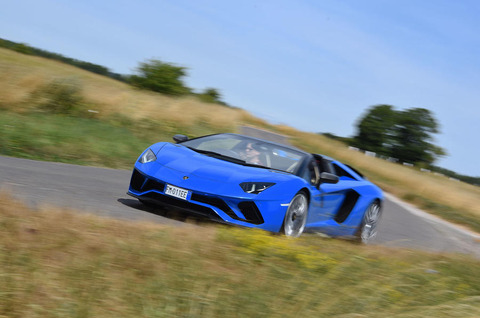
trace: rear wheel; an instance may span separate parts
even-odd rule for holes
[[[365,212],[362,222],[357,234],[359,242],[366,244],[370,241],[376,236],[377,232],[377,225],[379,220],[381,216],[381,207],[379,202],[375,201],[369,206]]]
[[[306,196],[303,192],[299,192],[301,193],[296,194],[290,203],[285,216],[283,228],[283,231],[286,236],[298,237],[303,233],[305,226],[308,214],[308,200]]]

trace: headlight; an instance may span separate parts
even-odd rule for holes
[[[244,192],[248,193],[257,194],[269,188],[274,185],[275,185],[275,183],[265,182],[245,182],[240,184],[240,186],[243,190]]]
[[[151,149],[149,149],[140,157],[139,162],[143,164],[146,163],[155,161],[157,159],[155,155]]]

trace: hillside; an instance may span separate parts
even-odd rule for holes
[[[123,168],[129,168],[142,149],[152,142],[169,140],[173,134],[182,133],[192,136],[225,131],[235,132],[240,125],[249,125],[267,129],[289,136],[293,144],[308,151],[325,154],[343,161],[361,170],[374,182],[380,185],[383,189],[447,219],[466,225],[480,232],[480,188],[378,159],[364,156],[360,153],[349,150],[342,144],[316,134],[302,132],[287,126],[272,125],[240,109],[234,109],[213,104],[203,103],[193,97],[175,98],[136,89],[124,83],[58,62],[39,57],[25,55],[5,49],[0,49],[0,154],[38,159]]]

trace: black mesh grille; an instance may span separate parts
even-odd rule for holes
[[[238,206],[240,210],[245,217],[248,221],[249,222],[255,224],[260,224],[264,223],[263,217],[262,216],[258,208],[254,202],[250,201],[239,202]]]
[[[165,187],[165,183],[160,181],[158,181],[148,178],[139,172],[138,170],[134,169],[133,173],[132,174],[130,185],[132,189],[138,192],[143,192],[151,190],[155,190],[163,192]]]
[[[134,168],[132,175],[130,185],[130,187],[136,191],[141,191],[142,186],[145,181],[145,177],[135,169]]]
[[[142,191],[154,190],[161,191],[163,192],[165,188],[165,183],[163,182],[158,181],[150,179],[148,179],[146,183],[144,185],[142,189]]]
[[[233,219],[250,223],[256,224],[260,224],[264,223],[263,217],[262,217],[260,212],[254,202],[249,201],[241,202],[238,206],[241,212],[244,216],[244,218],[241,218],[236,215],[234,211],[230,208],[226,202],[219,198],[203,195],[193,193],[191,198],[192,200],[214,206],[218,208],[224,212]]]
[[[214,219],[221,220],[221,218],[213,211],[210,208],[195,204],[184,200],[178,199],[157,193],[151,192],[141,196],[144,198],[149,198],[159,203],[173,207],[185,210],[208,217]]]
[[[221,199],[209,196],[193,193],[191,197],[191,200],[207,204],[218,208],[224,212],[232,218],[235,219],[239,220],[238,216],[234,213],[228,205]]]

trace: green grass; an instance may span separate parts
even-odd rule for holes
[[[364,317],[478,317],[480,313],[480,264],[478,260],[458,255],[441,255],[364,246],[338,240],[324,239],[310,234],[298,240],[272,235],[267,232],[217,226],[209,227],[203,226],[174,228],[104,219],[98,217],[51,210],[32,211],[4,195],[0,195],[0,317]]]
[[[170,123],[156,123],[146,120],[139,122],[134,122],[118,115],[102,121],[92,118],[80,118],[58,115],[37,113],[21,114],[0,110],[0,154],[5,155],[32,159],[117,168],[131,168],[136,159],[145,148],[156,142],[170,140],[172,136],[180,131],[187,134],[204,133],[209,133],[213,130],[201,125],[196,125],[192,127],[183,127]]]
[[[125,167],[132,164],[140,153],[148,146],[149,142],[134,135],[128,129],[93,119],[74,118],[57,115],[36,114],[22,115],[4,111],[0,111],[0,153],[4,155],[35,159],[81,164],[93,164],[110,167]]]

